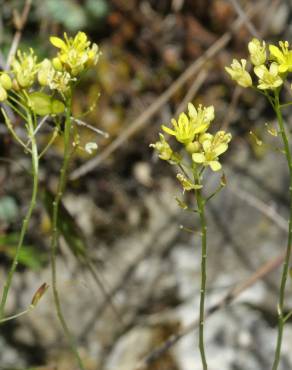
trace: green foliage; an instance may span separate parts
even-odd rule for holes
[[[83,258],[86,257],[86,243],[84,238],[82,232],[76,223],[74,219],[65,207],[62,201],[58,209],[57,225],[58,229],[64,238],[70,249],[75,256]],[[53,203],[55,195],[47,189],[44,189],[42,195],[43,203],[49,216],[52,221],[53,218]]]
[[[40,251],[34,246],[24,245],[19,254],[19,260],[18,258],[19,263],[25,266],[34,270],[39,270],[44,264],[47,260],[45,254]],[[6,254],[8,258],[12,258],[15,256],[17,245],[19,238],[19,233],[11,233],[9,234],[0,236],[0,251]]]

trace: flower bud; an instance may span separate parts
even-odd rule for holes
[[[251,42],[248,43],[248,48],[250,55],[251,63],[252,61],[253,65],[258,66],[264,64],[266,61],[266,56],[267,58],[266,51],[266,46],[264,41],[261,43],[258,39],[254,38]]]
[[[37,290],[34,295],[31,302],[31,306],[34,307],[38,304],[39,301],[45,293],[49,287],[47,284],[48,283],[43,283]]]
[[[62,63],[58,57],[54,57],[56,58],[53,58],[52,62],[53,66],[56,70],[61,72],[63,70],[63,66]]]
[[[38,72],[38,79],[39,83],[41,86],[45,86],[48,85],[49,81],[53,71],[52,65],[49,59],[44,59],[42,63]]]
[[[4,89],[9,90],[12,88],[12,81],[10,77],[7,73],[3,73],[0,77],[0,82]]]
[[[199,142],[195,141],[195,142],[188,143],[185,148],[186,148],[187,151],[191,154],[199,151],[200,150],[200,146]]]

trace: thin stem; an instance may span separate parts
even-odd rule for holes
[[[285,258],[283,264],[278,304],[278,329],[277,342],[275,352],[273,365],[272,370],[277,370],[279,363],[280,359],[282,342],[284,326],[285,323],[284,310],[285,290],[287,281],[289,266],[289,262],[291,253],[292,237],[292,160],[288,137],[286,132],[282,114],[280,109],[279,98],[278,92],[275,96],[275,102],[274,109],[277,116],[279,127],[280,132],[284,146],[284,151],[287,161],[289,172],[289,182],[290,204],[290,213],[288,231],[288,237]]]
[[[31,305],[27,308],[27,309],[19,313],[6,317],[5,317],[0,320],[0,324],[1,324],[8,321],[18,318],[28,313],[34,309],[36,307]]]
[[[199,327],[199,348],[201,356],[202,366],[203,364],[203,370],[207,370],[208,369],[205,352],[204,341],[204,319],[205,305],[206,283],[206,274],[207,252],[207,226],[205,212],[205,200],[200,189],[196,191],[196,197],[201,226],[201,277],[200,300],[200,304]]]
[[[45,147],[39,155],[39,159],[44,155],[53,143],[58,135],[58,128],[55,128],[52,135],[50,139]]]
[[[52,283],[52,287],[55,305],[56,310],[58,318],[69,343],[70,343],[71,349],[75,356],[80,370],[84,370],[85,369],[77,349],[75,341],[68,327],[63,314],[57,286],[56,259],[57,250],[59,237],[58,222],[59,211],[59,207],[66,185],[67,174],[69,165],[70,158],[71,128],[72,124],[71,117],[71,96],[67,100],[66,105],[67,109],[66,114],[66,118],[64,132],[64,157],[62,167],[60,171],[60,174],[57,192],[53,204],[52,227],[51,252],[51,261]]]
[[[17,266],[20,252],[23,245],[24,238],[28,228],[32,213],[35,207],[38,189],[38,162],[39,164],[38,155],[38,151],[37,144],[34,134],[33,136],[34,126],[31,116],[29,112],[27,119],[28,134],[31,138],[31,146],[32,166],[33,186],[31,199],[30,203],[29,208],[24,219],[23,220],[18,243],[16,249],[12,264],[8,274],[7,279],[4,286],[0,306],[0,321],[3,317],[5,308],[9,290],[11,286],[13,276]]]
[[[27,151],[31,153],[31,151],[19,137],[16,133],[14,129],[13,128],[12,124],[4,108],[1,108],[1,111],[4,117],[5,123],[9,131],[13,137],[16,141],[17,142]]]
[[[287,103],[282,104],[278,107],[283,108],[288,107],[292,105],[292,102],[289,102]]]
[[[290,311],[284,318],[284,322],[286,323],[290,318],[292,315],[292,311]]]

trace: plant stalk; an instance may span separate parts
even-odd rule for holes
[[[207,253],[207,225],[205,213],[205,200],[202,195],[200,188],[199,190],[196,190],[196,196],[198,211],[200,219],[201,229],[201,276],[200,299],[199,327],[199,347],[203,369],[203,370],[207,370],[208,368],[205,352],[204,337],[204,322],[205,306],[206,284],[206,275]]]
[[[283,118],[279,101],[279,95],[275,93],[275,98],[274,109],[277,117],[279,128],[283,143],[289,171],[289,183],[290,205],[290,212],[288,230],[288,237],[285,258],[283,264],[280,287],[278,303],[278,327],[277,342],[274,356],[274,360],[272,370],[277,370],[279,365],[281,353],[281,349],[285,322],[284,311],[285,292],[289,268],[289,263],[291,254],[292,236],[292,160],[291,153],[289,145],[289,141],[283,120]]]
[[[31,140],[31,147],[32,169],[33,185],[31,198],[28,210],[23,220],[19,238],[12,264],[10,269],[4,286],[0,304],[0,323],[3,318],[8,295],[12,282],[13,276],[18,265],[19,255],[23,245],[25,235],[26,235],[31,217],[36,204],[37,195],[38,189],[38,170],[39,164],[37,142],[34,133],[34,123],[31,114],[28,113],[27,119],[27,123],[28,135]]]
[[[57,315],[69,343],[72,351],[76,358],[80,370],[85,370],[85,369],[77,349],[75,341],[70,331],[63,314],[57,286],[56,257],[58,245],[59,235],[58,225],[59,207],[66,185],[67,175],[71,152],[70,153],[71,135],[71,128],[72,124],[71,117],[71,107],[72,101],[71,96],[67,99],[66,106],[67,107],[64,134],[64,156],[63,163],[61,168],[57,192],[53,204],[52,227],[51,252],[51,262],[52,284],[53,296]]]

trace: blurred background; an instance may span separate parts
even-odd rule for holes
[[[216,113],[214,131],[222,128],[233,133],[233,140],[223,160],[228,186],[208,205],[209,235],[209,250],[207,310],[211,308],[213,315],[206,320],[206,344],[210,370],[265,370],[271,366],[277,324],[276,305],[280,272],[278,259],[285,247],[288,206],[288,174],[279,139],[273,135],[276,127],[273,113],[263,98],[251,90],[236,88],[223,69],[235,58],[247,57],[247,43],[254,37],[272,41],[291,39],[292,6],[289,0],[58,0],[33,0],[22,33],[20,49],[34,48],[41,58],[54,52],[48,41],[49,35],[73,35],[82,29],[99,46],[102,54],[95,70],[87,74],[75,94],[73,113],[77,116],[93,107],[84,119],[87,123],[108,133],[109,139],[98,135],[85,127],[78,127],[81,146],[90,141],[98,142],[98,151],[90,156],[84,151],[76,151],[72,161],[68,188],[64,198],[63,219],[68,221],[70,238],[63,235],[57,261],[59,290],[68,325],[72,329],[87,370],[201,370],[196,325],[198,312],[200,273],[200,242],[197,217],[179,208],[174,197],[184,198],[176,180],[174,168],[156,158],[149,144],[157,140],[160,127],[186,108],[189,101],[195,104],[214,105]],[[56,317],[50,289],[34,311],[16,320],[8,322],[0,327],[0,369],[74,370],[76,366]],[[22,218],[27,208],[31,190],[31,181],[26,172],[30,165],[29,159],[12,139],[1,118],[0,131],[0,280],[4,281],[14,253]],[[28,306],[34,293],[43,282],[50,283],[49,246],[50,222],[40,197],[31,224],[7,305],[7,314],[17,313]],[[17,18],[29,3],[22,0],[0,0],[0,65],[4,64],[15,34]],[[55,191],[62,157],[62,144],[60,139],[49,151],[41,162],[41,180],[47,190]],[[85,247],[97,274],[118,312],[114,311],[86,266],[76,259],[72,251],[79,242]],[[292,369],[292,326],[288,323],[285,333],[281,370]],[[215,188],[219,180],[218,175],[209,175],[206,190]],[[52,129],[48,125],[39,134],[39,140],[45,142]],[[234,293],[235,288],[249,281],[250,287]],[[283,100],[292,100],[289,89],[283,93]],[[284,112],[287,124],[291,124],[289,108]],[[287,308],[292,305],[292,289],[287,297]],[[21,135],[22,122],[16,119],[14,123]],[[232,290],[235,299],[223,300]],[[185,193],[185,199],[192,204],[195,200]],[[166,341],[177,336],[175,344]]]

